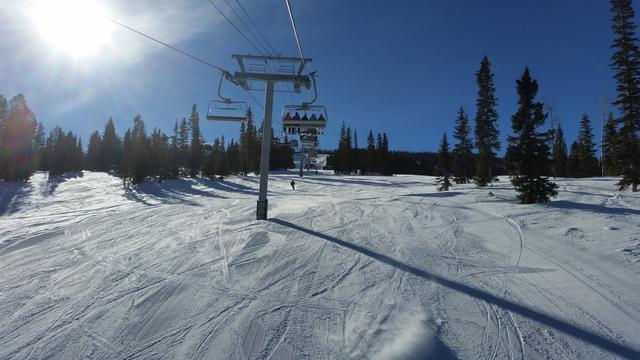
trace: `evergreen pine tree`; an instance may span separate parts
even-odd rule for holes
[[[119,168],[122,154],[122,141],[117,135],[114,123],[111,117],[110,117],[105,127],[102,137],[102,141],[99,158],[101,162],[100,171],[111,171]]]
[[[96,131],[90,136],[87,151],[87,169],[94,171],[100,171],[102,167],[102,161],[100,157],[101,151],[101,146],[102,140],[100,135],[98,131]]]
[[[454,177],[454,181],[458,184],[463,184],[470,183],[473,176],[474,168],[473,164],[474,160],[472,151],[473,149],[473,144],[470,135],[469,120],[462,106],[459,110],[457,118],[453,137],[458,141],[454,147],[452,153],[452,158],[453,162],[452,167],[452,173]]]
[[[568,164],[567,168],[569,177],[580,177],[580,167],[581,169],[580,160],[580,144],[576,141],[574,141],[571,146],[568,160]]]
[[[171,136],[169,149],[167,161],[168,161],[167,170],[167,178],[178,178],[180,174],[179,161],[180,154],[178,138],[179,138],[178,131],[178,123],[179,122],[175,121],[172,136]]]
[[[588,115],[584,114],[582,117],[580,124],[580,129],[578,138],[579,146],[579,166],[578,177],[587,177],[596,176],[600,173],[599,164],[596,154],[596,145],[594,141],[593,129],[592,129]]]
[[[365,172],[370,173],[375,171],[376,167],[376,159],[375,138],[372,130],[370,130],[367,138],[366,161]]]
[[[476,78],[478,86],[478,98],[476,102],[475,133],[476,147],[478,150],[478,155],[476,159],[476,173],[475,180],[478,186],[482,187],[486,186],[492,182],[494,178],[492,171],[495,160],[495,151],[499,150],[500,144],[498,137],[499,133],[497,125],[498,115],[496,110],[497,100],[495,93],[494,77],[491,71],[491,65],[487,56],[482,59],[480,69],[476,74]]]
[[[0,94],[0,180],[8,178],[8,159],[7,154],[10,152],[7,131],[7,126],[8,104],[7,100],[4,95]]]
[[[141,183],[150,175],[149,156],[149,144],[144,123],[140,114],[137,114],[133,120],[134,124],[133,129],[128,129],[125,134],[122,166],[121,175],[125,184],[129,181],[133,184]]]
[[[613,176],[618,175],[618,171],[616,165],[615,159],[616,139],[617,134],[616,123],[614,119],[612,114],[609,114],[609,118],[605,124],[604,129],[602,149],[602,159],[601,159],[604,170],[604,175],[609,176]]]
[[[381,134],[377,132],[376,149],[376,156],[375,165],[376,163],[375,172],[379,174],[381,174],[382,173],[384,164],[383,163],[383,154],[382,156],[383,150],[383,139]]]
[[[515,171],[512,182],[516,189],[521,203],[526,204],[545,202],[557,195],[557,185],[551,182],[545,175],[549,174],[549,151],[547,143],[550,133],[537,132],[537,128],[544,125],[547,116],[543,111],[543,104],[535,101],[538,90],[538,82],[531,77],[528,67],[526,68],[520,80],[517,80],[517,90],[519,97],[519,109],[512,117],[512,128],[515,134],[509,137],[509,147],[510,159]]]
[[[383,133],[382,140],[382,146],[381,157],[382,167],[381,165],[382,170],[382,174],[387,175],[392,175],[390,164],[389,165],[390,159],[390,155],[388,138],[386,133]]]
[[[449,153],[449,146],[447,137],[445,132],[442,138],[440,145],[439,152],[439,157],[438,170],[439,176],[436,181],[438,191],[448,191],[452,185],[450,179],[451,157]]]
[[[51,132],[49,136],[47,150],[48,156],[49,178],[50,178],[64,174],[65,170],[65,164],[67,155],[66,143],[66,137],[64,131],[60,127],[56,126]]]
[[[184,117],[180,123],[178,137],[178,147],[179,151],[178,155],[178,164],[182,175],[191,174],[188,170],[189,164],[189,128],[186,118]]]
[[[33,154],[32,149],[33,137],[37,124],[34,113],[30,109],[27,104],[25,98],[21,93],[12,98],[8,105],[8,110],[4,103],[0,105],[0,111],[7,113],[3,116],[2,125],[2,138],[0,138],[0,147],[2,147],[0,154],[0,168],[2,172],[2,179],[9,181],[25,181],[29,179],[33,172]]]
[[[227,149],[227,160],[229,165],[230,173],[237,174],[241,172],[241,159],[239,147],[238,143],[235,142],[232,138]]]
[[[346,174],[352,174],[354,171],[354,164],[352,154],[353,156],[352,141],[352,135],[351,128],[347,126],[344,148],[344,161],[346,169]]]
[[[339,138],[338,146],[333,156],[333,162],[334,172],[337,174],[342,174],[347,173],[348,166],[346,163],[346,154],[347,130],[346,126],[344,122],[342,122]]]
[[[568,177],[567,166],[568,158],[566,140],[565,140],[563,131],[560,125],[554,130],[554,141],[552,151],[552,172],[554,177]]]
[[[189,120],[191,131],[190,160],[190,176],[193,178],[197,177],[199,174],[203,165],[203,149],[202,151],[203,141],[202,136],[200,130],[200,123],[199,114],[195,103],[192,107],[192,111]]]
[[[32,145],[33,162],[32,169],[39,171],[42,171],[46,169],[46,142],[44,125],[40,122],[39,122],[33,136]]]
[[[635,15],[631,0],[611,0],[611,12],[613,13],[612,28],[615,37],[612,47],[614,51],[611,64],[617,85],[617,98],[613,104],[618,106],[620,117],[619,121],[620,127],[617,136],[615,153],[616,167],[622,174],[622,178],[618,184],[620,191],[630,188],[634,191],[640,190],[640,139],[640,53],[634,20]]]
[[[121,160],[119,164],[119,175],[123,178],[123,183],[126,187],[132,175],[132,169],[134,149],[131,131],[131,129],[127,129],[124,135],[122,143],[123,143],[123,147],[121,156]]]

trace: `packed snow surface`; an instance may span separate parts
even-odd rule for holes
[[[321,173],[300,179],[291,174],[276,174],[270,178],[269,221],[255,222],[258,177],[231,177],[221,182],[188,179],[144,184],[125,191],[120,180],[107,174],[87,172],[48,182],[44,174],[36,174],[29,183],[0,183],[0,358],[5,359],[449,359],[579,359],[640,358],[640,195],[615,191],[615,178],[559,179],[560,195],[551,204],[519,205],[506,177],[486,190],[463,184],[448,192],[436,193],[432,177],[410,176],[382,177],[339,177]],[[292,178],[297,182],[295,191],[288,185]]]

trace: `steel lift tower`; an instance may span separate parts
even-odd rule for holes
[[[303,86],[309,90],[311,86],[311,78],[307,75],[303,75],[306,65],[313,60],[305,58],[270,56],[244,55],[235,54],[231,56],[238,62],[240,70],[232,74],[223,71],[223,77],[248,91],[253,90],[253,83],[265,83],[265,99],[260,169],[260,184],[256,215],[257,220],[266,220],[268,212],[268,178],[273,110],[274,91],[277,83],[290,84],[294,91],[298,94]],[[232,101],[220,95],[221,99],[211,102],[207,116],[208,120],[221,121],[229,121],[230,117],[234,121],[246,121],[250,113],[245,103],[244,107],[237,102]],[[247,111],[245,116],[235,117],[226,115],[230,112],[242,111],[243,107]]]

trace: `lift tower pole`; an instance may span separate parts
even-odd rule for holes
[[[268,213],[268,176],[271,140],[271,126],[273,111],[274,88],[277,83],[289,83],[298,94],[303,86],[309,89],[312,81],[308,75],[303,75],[306,64],[310,63],[312,59],[307,59],[291,57],[244,55],[232,55],[240,67],[240,71],[234,73],[231,77],[232,82],[248,91],[252,90],[252,82],[266,83],[265,96],[264,117],[262,133],[262,140],[260,170],[260,185],[256,216],[257,220],[266,220]]]
[[[299,173],[299,177],[303,178],[303,171],[305,156],[304,148],[302,148],[300,152],[300,160]]]
[[[265,112],[263,124],[262,137],[260,171],[260,180],[259,197],[257,203],[257,220],[266,220],[267,218],[268,201],[267,197],[269,164],[270,160],[271,136],[274,91],[275,81],[266,81],[265,104]]]

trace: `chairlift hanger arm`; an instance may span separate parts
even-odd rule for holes
[[[313,99],[311,101],[303,103],[303,106],[308,106],[314,103],[317,99],[317,87],[315,77],[315,71],[311,73],[310,72],[309,76],[313,85],[314,95]]]
[[[227,72],[222,72],[219,83],[218,88],[218,95],[223,101],[227,102],[231,102],[231,99],[226,97],[222,96],[221,91],[222,84],[224,79],[227,78],[228,74]]]

